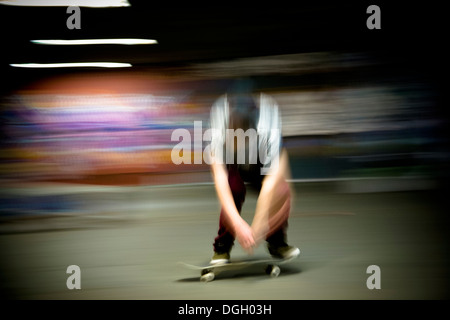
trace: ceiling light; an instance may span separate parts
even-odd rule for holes
[[[32,43],[48,45],[87,45],[108,44],[131,45],[157,44],[158,42],[152,39],[145,39],[123,38],[118,39],[87,39],[65,40],[59,40],[61,39],[53,40],[31,40]]]
[[[60,68],[83,67],[93,67],[114,68],[131,67],[132,65],[128,63],[101,62],[85,62],[81,63],[48,63],[44,64],[38,63],[33,63],[13,64],[9,65],[13,67],[30,68]]]
[[[0,0],[0,4],[6,5],[19,6],[62,6],[67,7],[71,6],[88,7],[127,7],[131,4],[126,0]]]

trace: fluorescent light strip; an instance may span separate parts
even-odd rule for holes
[[[88,7],[129,7],[130,3],[126,0],[0,0],[0,4],[6,5],[17,6],[51,6],[49,7],[58,6],[62,6],[67,7],[71,6]]]
[[[132,65],[128,63],[124,63],[102,62],[87,62],[85,63],[50,63],[46,64],[36,63],[11,64],[9,65],[13,67],[30,68],[61,68],[82,67],[93,67],[114,68],[131,67]]]
[[[156,40],[150,39],[123,38],[122,38],[118,39],[87,39],[67,40],[63,40],[59,39],[55,40],[31,40],[31,42],[36,44],[53,45],[87,45],[108,44],[131,45],[157,44],[158,42]]]

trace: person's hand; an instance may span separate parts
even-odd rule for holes
[[[236,228],[236,238],[240,244],[243,249],[251,255],[256,244],[253,235],[253,231],[249,225],[244,221],[241,222]]]

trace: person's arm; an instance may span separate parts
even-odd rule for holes
[[[275,196],[277,188],[281,187],[281,183],[285,182],[289,179],[290,173],[287,151],[283,149],[280,155],[279,164],[276,168],[273,168],[269,174],[265,176],[258,199],[254,218],[252,224],[252,228],[256,244],[264,240],[269,232],[278,229],[286,219],[286,210],[283,210],[283,207],[290,204],[289,198],[278,198]]]
[[[226,224],[230,232],[232,232],[244,250],[245,250],[251,253],[255,244],[252,230],[245,220],[240,215],[236,207],[228,181],[228,174],[225,165],[213,162],[212,166],[213,177],[218,197],[226,218]]]
[[[211,165],[213,177],[217,194],[224,213],[225,223],[230,232],[232,233],[244,249],[251,253],[254,243],[252,231],[250,227],[240,216],[235,204],[228,180],[228,173],[224,164],[223,148],[225,141],[225,133],[228,126],[228,113],[229,111],[227,97],[225,94],[213,104],[210,117],[210,126],[212,130],[211,145]]]

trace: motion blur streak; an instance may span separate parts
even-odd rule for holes
[[[142,39],[124,38],[119,39],[87,39],[65,40],[60,39],[50,40],[31,40],[31,42],[36,44],[51,45],[86,45],[109,44],[135,45],[155,44],[159,43],[155,40],[151,39]]]
[[[379,191],[398,188],[431,187],[440,173],[436,172],[445,158],[443,138],[437,133],[444,123],[434,106],[434,91],[419,79],[412,77],[406,81],[382,81],[370,78],[364,83],[356,83],[347,73],[360,68],[383,68],[383,61],[376,60],[367,53],[347,53],[335,54],[321,52],[305,54],[238,59],[220,63],[197,64],[187,68],[180,67],[176,77],[163,77],[158,74],[143,76],[139,73],[118,73],[106,76],[94,73],[43,80],[30,87],[19,90],[3,99],[2,110],[5,137],[2,144],[1,174],[4,181],[27,182],[49,181],[82,182],[121,185],[140,185],[166,183],[212,182],[207,164],[176,165],[171,162],[171,150],[177,142],[171,141],[171,133],[178,128],[193,130],[194,121],[203,121],[203,131],[208,128],[210,107],[215,98],[225,92],[235,76],[252,76],[258,90],[270,93],[280,105],[284,145],[289,151],[293,181],[373,179],[383,178],[399,183],[385,183]],[[191,148],[192,155],[203,150]],[[350,182],[341,188],[352,188]],[[418,178],[415,183],[406,178]],[[317,76],[324,81],[318,84]],[[307,80],[312,73],[315,77]]]
[[[368,52],[313,52],[306,53],[230,59],[219,62],[199,62],[171,67],[138,67],[125,70],[89,71],[45,77],[4,96],[1,101],[2,136],[0,158],[1,203],[0,207],[2,251],[1,279],[7,295],[20,298],[222,299],[371,299],[448,298],[448,259],[439,189],[448,179],[448,151],[445,133],[446,120],[442,115],[434,87],[411,68],[392,68],[393,63]],[[171,151],[178,142],[170,140],[173,130],[183,127],[193,133],[194,121],[202,121],[204,131],[208,128],[211,104],[230,87],[236,77],[252,78],[256,89],[269,94],[278,102],[282,119],[283,143],[288,152],[295,195],[289,222],[289,241],[302,249],[301,260],[286,269],[286,276],[273,281],[242,281],[242,275],[214,287],[198,287],[195,275],[176,266],[177,260],[198,264],[210,258],[220,210],[213,186],[209,167],[205,164],[175,165],[171,160]],[[382,289],[376,292],[366,289],[366,268],[373,263],[381,267]],[[79,293],[65,289],[67,265],[80,265],[82,276]],[[248,194],[242,214],[245,219],[252,218],[257,197]],[[202,151],[191,142],[191,157]],[[236,244],[232,256],[243,255]],[[267,255],[262,245],[255,254]]]
[[[12,64],[9,65],[13,67],[28,68],[60,68],[89,67],[112,68],[132,67],[132,65],[128,63],[101,62],[84,62],[82,63],[32,63]]]
[[[66,7],[71,6],[94,7],[126,7],[130,6],[129,2],[125,0],[75,0],[77,1],[69,0],[71,1],[63,0],[1,0],[0,4],[6,5],[19,6],[62,6]]]

